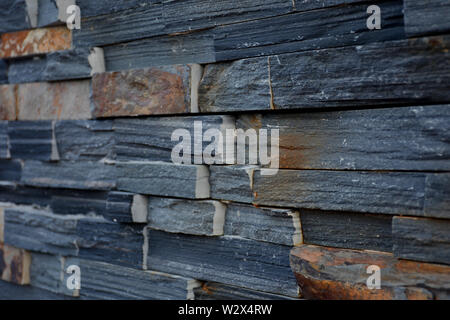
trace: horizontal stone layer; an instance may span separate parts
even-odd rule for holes
[[[336,211],[346,211],[372,213],[403,214],[445,218],[449,217],[447,202],[441,195],[447,193],[448,185],[447,174],[395,172],[353,171],[308,170],[279,170],[271,169],[263,175],[263,171],[255,167],[243,166],[210,166],[211,178],[211,199],[225,200],[249,203],[266,206],[288,207],[303,209],[316,209]],[[436,190],[436,185],[440,185],[440,191]]]
[[[192,67],[179,65],[160,67],[109,73],[99,73],[94,75],[92,81],[92,92],[93,114],[96,117],[127,116],[184,113],[190,112],[191,96],[190,98],[191,79]]]
[[[109,159],[113,160],[115,157],[113,148],[115,144],[114,135],[113,121],[107,120],[64,120],[55,122],[55,134],[58,152],[61,159],[75,161],[87,160],[92,161]]]
[[[272,129],[279,129],[279,168],[302,169],[397,170],[418,171],[450,171],[450,164],[447,160],[450,156],[450,105],[436,105],[438,106],[406,107],[312,113],[249,115],[239,116],[235,126],[244,130],[253,129],[257,132],[262,129],[267,131],[269,136]]]
[[[53,130],[54,124],[50,121],[31,122],[29,121],[14,121],[8,123],[8,133],[9,149],[12,158],[25,160],[27,159],[47,161],[55,160],[59,160],[59,157]]]
[[[292,274],[289,269],[288,255],[291,247],[233,237],[206,237],[177,234],[172,234],[154,230],[148,230],[148,250],[147,265],[149,269],[172,273],[201,280],[220,282],[252,289],[295,297],[297,296],[297,287]]]
[[[305,245],[292,249],[290,256],[291,267],[297,279],[303,297],[307,299],[330,299],[334,300],[343,299],[368,300],[378,299],[382,300],[401,299],[415,300],[442,299],[448,299],[450,279],[450,274],[448,266],[414,262],[395,258],[392,254],[373,251],[356,250],[329,248],[310,245]],[[381,289],[368,289],[367,282],[373,271],[367,272],[368,266],[378,266],[380,271]]]
[[[20,181],[22,173],[22,169],[23,165],[21,161],[17,160],[0,160],[0,181],[6,182],[6,186],[12,182],[16,182]]]
[[[291,246],[299,244],[303,242],[302,228],[299,217],[299,213],[293,210],[271,208],[246,205],[242,204],[231,203],[227,205],[224,229],[224,234],[230,236],[237,236],[258,241],[262,241]]]
[[[96,300],[114,300],[118,299],[123,300],[139,300],[143,299],[148,300],[169,300],[173,299],[184,300],[188,299],[192,300],[194,297],[193,289],[199,286],[199,282],[195,280],[174,275],[153,271],[144,271],[97,261],[73,258],[65,259],[65,267],[72,265],[76,265],[80,267],[82,274],[81,290],[79,291],[81,299]]]
[[[65,25],[60,27],[55,27],[38,29],[21,31],[10,33],[4,33],[1,35],[0,54],[0,58],[14,58],[47,53],[55,51],[66,50],[71,48],[72,33]]]
[[[174,233],[180,233],[196,235],[217,236],[224,234],[224,229],[225,213],[227,209],[225,205],[218,201],[197,201],[181,199],[177,199],[150,197],[148,204],[148,225],[150,228]]]
[[[34,209],[29,207],[14,207],[4,209],[4,240],[6,244],[33,251],[65,256],[77,256],[84,259],[89,259],[137,268],[142,268],[144,239],[143,228],[137,225],[124,225],[110,222],[101,217],[97,217],[82,215],[58,215],[47,211]]]
[[[106,218],[115,222],[126,223],[146,223],[148,214],[148,197],[141,195],[127,192],[113,191],[108,194],[106,205],[105,218]]]
[[[448,220],[415,218],[407,217],[394,217],[392,226],[393,240],[394,244],[393,251],[395,256],[404,259],[447,264],[450,264],[450,223]]]
[[[175,147],[180,143],[189,148],[183,148],[183,157],[189,158],[189,163],[194,163],[194,154],[198,155],[202,153],[211,142],[201,140],[207,130],[214,129],[219,130],[225,139],[226,129],[234,129],[234,118],[230,116],[221,116],[209,115],[207,116],[191,116],[185,117],[177,116],[169,117],[125,119],[114,119],[114,137],[115,141],[114,150],[118,161],[155,161],[172,162],[172,153]],[[182,130],[189,133],[189,137],[182,136],[182,140],[177,135],[172,142],[172,135],[177,131]],[[195,130],[195,124],[199,124],[201,128],[201,133],[197,134]],[[196,150],[195,145],[201,146],[201,150]]]
[[[426,103],[445,103],[450,101],[448,93],[449,37],[442,36],[377,43],[339,48],[333,48],[273,56],[207,65],[199,89],[199,104],[201,112],[222,112],[260,110],[348,107],[391,105]]]
[[[51,82],[41,82],[21,84],[4,85],[0,86],[0,103],[2,103],[2,108],[0,108],[0,115],[3,120],[48,120],[71,119],[87,119],[91,118],[89,93],[90,87],[90,80],[77,80],[75,81]]]
[[[0,243],[0,280],[6,281],[22,285],[30,284],[30,271],[31,257],[30,253],[22,249],[16,248],[6,244]]]
[[[303,239],[305,243],[340,248],[374,250],[388,252],[392,252],[393,248],[392,233],[392,217],[380,215],[366,214],[346,212],[332,212],[313,210],[300,210],[300,220],[302,225]]]
[[[209,198],[210,193],[209,180],[209,172],[207,166],[201,165],[182,165],[160,162],[120,162],[116,163],[117,177],[117,190],[132,192],[139,194],[197,199]]]
[[[445,0],[417,1],[410,0],[404,0],[404,10],[405,30],[408,36],[412,37],[420,35],[435,34],[441,34],[450,31],[450,24],[447,18],[450,14],[450,3]]]
[[[1,121],[0,119],[0,159],[9,159],[10,157],[9,142],[7,121]]]
[[[202,286],[194,289],[195,300],[291,300],[296,299],[291,297],[273,294],[260,291],[252,290],[236,286],[212,282],[207,282],[202,284]]]
[[[55,163],[48,163],[30,160],[25,162],[22,176],[21,183],[28,186],[40,187],[61,188],[88,190],[110,190],[116,186],[115,166],[97,162],[73,162],[63,161]]]

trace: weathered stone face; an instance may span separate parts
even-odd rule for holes
[[[39,120],[74,119],[90,119],[89,80],[76,81],[51,83],[44,82],[24,84],[18,85],[17,90],[17,116],[18,120]]]
[[[6,245],[0,243],[0,279],[6,281],[22,285],[30,283],[30,270],[31,256],[27,251]]]
[[[15,120],[16,118],[16,107],[15,109],[16,101],[16,95],[15,86],[9,85],[0,85],[0,120]]]
[[[92,81],[92,97],[95,117],[126,116],[143,115],[185,113],[189,112],[190,96],[190,87],[189,83],[190,69],[188,66],[169,66],[171,67],[153,68],[120,72],[105,73],[95,74]]]
[[[60,27],[46,28],[22,31],[11,33],[5,33],[1,35],[0,54],[0,58],[8,58],[19,57],[37,54],[48,53],[54,51],[70,49],[72,39],[70,30],[65,25]]]

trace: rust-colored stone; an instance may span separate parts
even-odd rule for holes
[[[92,97],[94,108],[93,112],[95,117],[129,116],[144,115],[169,114],[185,113],[190,111],[190,66],[168,66],[118,72],[94,74],[92,81]]]
[[[15,248],[5,244],[0,243],[0,278],[5,281],[11,282],[22,285],[29,284],[30,282],[30,271],[31,257],[30,253],[22,249]]]
[[[18,84],[17,115],[17,120],[50,120],[73,119],[91,119],[89,93],[89,80],[69,81],[50,83],[43,82],[41,83]]]
[[[438,299],[449,299],[448,293],[450,289],[450,267],[448,266],[410,261],[400,260],[389,253],[363,250],[356,250],[329,248],[311,245],[302,245],[291,249],[291,267],[295,275],[303,297],[310,299],[334,299],[380,300],[403,299],[413,300]],[[366,268],[371,265],[376,265],[380,267],[381,277],[381,289],[369,289],[366,283],[369,275]]]
[[[66,50],[71,48],[71,32],[66,26],[46,28],[28,30],[10,33],[1,34],[0,53],[0,58],[12,58],[45,53],[62,50]]]
[[[0,85],[0,120],[16,120],[16,110],[17,90],[17,85]]]

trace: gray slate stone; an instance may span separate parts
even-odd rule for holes
[[[302,170],[280,170],[277,174],[270,176],[261,176],[259,172],[255,170],[253,188],[255,195],[254,203],[261,205],[293,207],[298,208],[375,213],[423,215],[423,204],[425,197],[425,183],[426,175],[422,173],[399,173],[389,172],[385,173],[373,172]]]
[[[29,159],[47,161],[54,160],[58,160],[59,158],[54,137],[53,124],[51,121],[13,121],[8,123],[8,133],[11,157],[18,159]]]
[[[10,157],[9,145],[8,128],[8,122],[6,121],[0,121],[0,159],[9,159]]]
[[[4,241],[12,246],[38,252],[62,255],[77,255],[78,253],[76,230],[77,223],[81,216],[67,216],[55,215],[49,212],[42,210],[33,209],[29,207],[17,207],[4,209]]]
[[[392,252],[392,217],[387,216],[345,212],[333,212],[310,210],[300,210],[300,218],[302,226],[304,243],[333,247],[353,249],[360,249]]]
[[[424,216],[430,217],[443,218],[450,218],[450,174],[428,174],[426,180],[426,196],[424,206]]]
[[[154,230],[148,230],[148,252],[147,265],[149,269],[172,273],[197,279],[225,283],[250,289],[297,297],[297,287],[295,279],[289,268],[289,251],[291,247],[232,237],[206,237],[177,234],[171,234]]]
[[[18,160],[1,160],[0,158],[0,181],[11,182],[16,182],[20,181],[22,173],[22,163]]]
[[[93,16],[82,19],[82,29],[73,29],[72,38],[73,47],[93,47],[129,41],[163,34],[164,25],[162,19],[161,5],[158,3],[148,3],[147,5],[125,10],[114,12],[107,15]]]
[[[93,161],[107,159],[113,160],[115,158],[113,148],[115,144],[113,128],[113,121],[105,120],[67,120],[65,121],[57,121],[55,125],[55,133],[58,150],[61,159],[74,161],[87,160]]]
[[[201,122],[203,131],[202,134],[207,130],[212,128],[220,130],[225,138],[225,130],[228,128],[234,128],[234,119],[230,116],[191,116],[187,117],[175,117],[114,119],[114,140],[115,138],[114,152],[117,156],[117,160],[122,161],[132,160],[141,161],[157,161],[172,162],[171,155],[173,148],[180,142],[171,140],[172,133],[178,129],[184,129],[189,131],[191,135],[191,163],[195,163],[192,156],[194,153],[194,143],[202,143],[194,136],[194,122]],[[202,142],[203,151],[211,142]]]
[[[125,223],[146,223],[148,214],[148,198],[149,197],[132,193],[116,191],[113,191],[108,194],[106,206],[105,218],[112,221],[116,222]]]
[[[421,261],[448,264],[450,264],[450,221],[446,220],[403,217],[394,217],[392,229],[394,245],[393,248],[394,255],[400,258]]]
[[[436,34],[444,33],[450,31],[450,23],[448,18],[450,15],[450,2],[446,0],[424,0],[420,1],[412,0],[404,0],[404,10],[405,30],[408,36],[412,37],[421,35]]]
[[[210,166],[209,168],[210,172],[211,198],[221,200],[229,200],[238,202],[251,203],[253,199],[252,187],[253,171],[257,168],[254,166]]]
[[[130,300],[139,300],[143,299],[148,300],[185,300],[194,298],[193,289],[200,284],[195,280],[173,275],[152,271],[143,271],[102,262],[71,258],[66,261],[66,267],[70,264],[78,265],[81,269],[82,279],[80,293],[80,299],[97,300]]]
[[[248,289],[236,286],[212,282],[206,282],[200,287],[194,289],[195,296],[195,300],[291,300],[295,299],[295,298],[258,291]]]
[[[34,287],[30,286],[24,286],[18,285],[1,280],[0,281],[0,299],[3,300],[69,300],[74,299],[63,295],[55,294],[51,292]]]
[[[178,165],[170,163],[158,162],[137,162],[121,163],[117,162],[116,166],[118,178],[117,181],[117,189],[120,190],[142,194],[197,199],[209,198],[210,191],[209,188],[209,173],[207,167],[202,165]]]
[[[47,56],[38,56],[34,57],[9,61],[8,76],[8,82],[13,84],[18,83],[39,82],[43,80],[43,75],[45,71],[47,63]]]
[[[260,207],[256,207],[248,205],[231,203],[227,205],[224,230],[224,235],[237,236],[249,239],[268,242],[290,246],[302,243],[302,233],[299,216],[298,212],[291,210]]]
[[[197,201],[181,199],[175,199],[150,197],[148,205],[148,225],[150,228],[174,233],[180,233],[196,235],[216,236],[224,234],[224,226],[226,206],[222,203],[218,201]]]
[[[29,186],[59,188],[63,188],[87,190],[108,190],[114,188],[116,184],[115,180],[115,167],[113,166],[98,162],[69,162],[47,163],[29,160],[25,162],[21,183]]]

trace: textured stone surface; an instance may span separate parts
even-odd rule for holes
[[[431,174],[427,175],[426,182],[426,196],[424,206],[424,216],[440,218],[450,218],[450,174]]]
[[[82,190],[64,189],[47,189],[35,188],[35,190],[42,190],[47,191],[50,197],[49,205],[53,213],[66,215],[70,214],[75,215],[79,214],[88,215],[104,215],[106,210],[106,205],[107,191]]]
[[[108,194],[106,206],[105,218],[106,218],[115,222],[126,223],[146,223],[148,214],[148,197],[141,195],[125,192],[113,191]]]
[[[168,67],[151,68],[147,69],[95,74],[92,80],[92,91],[93,111],[94,117],[123,116],[148,115],[155,114],[162,114],[185,113],[190,111],[190,67],[186,66],[166,66]]]
[[[246,130],[250,128],[257,130],[262,129],[272,130],[279,129],[279,168],[305,169],[397,170],[420,171],[448,171],[450,167],[448,159],[450,155],[450,105],[438,105],[437,106],[407,107],[312,113],[249,115],[240,116],[236,123],[236,127]]]
[[[385,173],[373,172],[302,170],[281,170],[274,176],[261,176],[259,171],[255,171],[253,182],[254,202],[261,205],[280,206],[286,206],[309,209],[314,209],[365,212],[370,213],[407,214],[422,216],[424,212],[423,204],[426,197],[426,189],[425,185],[426,173],[399,173],[389,172]]]
[[[153,195],[178,197],[194,199],[199,199],[208,198],[210,193],[209,178],[208,167],[201,165],[178,165],[170,163],[156,162],[150,162],[132,163],[116,163],[117,173],[117,189],[120,190],[142,194]]]
[[[29,284],[30,282],[30,269],[31,257],[30,253],[24,250],[13,247],[6,244],[0,243],[0,279],[6,281],[22,285]]]
[[[179,142],[171,139],[173,132],[178,129],[183,129],[188,131],[191,135],[190,152],[190,163],[194,163],[193,155],[195,151],[194,147],[194,143],[202,145],[202,152],[212,142],[206,141],[201,142],[201,135],[195,135],[194,128],[195,122],[201,122],[202,132],[202,136],[208,129],[215,129],[220,130],[225,138],[226,129],[234,129],[234,119],[230,116],[217,116],[196,116],[145,118],[138,118],[114,119],[114,137],[116,142],[114,146],[114,151],[117,156],[117,160],[122,161],[134,160],[135,161],[157,161],[172,162],[171,154],[173,149]],[[183,152],[188,152],[188,150],[183,150]]]
[[[190,200],[150,197],[148,205],[148,225],[150,228],[174,233],[180,233],[196,235],[216,236],[224,234],[224,225],[226,206],[222,203],[218,201],[194,201]]]
[[[215,56],[213,40],[213,36],[211,30],[205,30],[193,33],[186,33],[167,36],[158,36],[104,47],[106,70],[111,71],[146,68],[152,66],[197,63],[210,63],[215,62]]]
[[[12,33],[3,33],[1,36],[0,53],[0,57],[5,58],[21,57],[30,55],[48,53],[54,51],[71,49],[71,31],[65,26],[61,27],[57,27],[20,31]]]
[[[257,168],[254,166],[210,166],[209,168],[210,172],[211,198],[223,200],[231,200],[239,202],[252,202],[253,198],[252,187],[253,171]]]
[[[362,249],[392,252],[392,217],[388,217],[380,215],[375,215],[345,212],[332,212],[312,210],[300,210],[300,218],[302,225],[303,239],[305,243],[333,247],[355,249]]]
[[[286,0],[278,0],[269,2],[262,0],[245,0],[241,1],[227,0],[223,1],[203,0],[190,0],[186,1],[166,0],[163,3],[163,20],[165,24],[165,32],[170,33],[202,29],[210,27],[242,21],[265,18],[267,17],[289,13],[293,10],[294,1]]]
[[[393,249],[395,256],[404,259],[416,260],[420,261],[437,263],[450,264],[450,222],[447,220],[404,217],[394,217],[393,222],[392,229],[394,245]]]
[[[4,181],[15,182],[19,181],[21,179],[22,169],[22,164],[20,161],[16,160],[0,160],[0,181]]]
[[[136,224],[122,224],[110,222],[102,218],[97,217],[95,218],[88,218],[80,219],[77,224],[77,245],[79,248],[78,256],[83,259],[94,261],[100,261],[130,267],[135,269],[139,269],[143,268],[144,246],[144,227]]]
[[[62,295],[55,294],[48,291],[37,288],[30,286],[24,286],[18,285],[4,281],[0,280],[0,299],[3,300],[67,300],[72,298]]]
[[[237,286],[233,286],[219,283],[211,282],[207,282],[202,284],[202,286],[194,289],[195,296],[195,300],[291,300],[295,298],[279,295],[258,291],[248,289]]]
[[[246,287],[246,288],[296,297],[297,293],[297,287],[289,266],[288,256],[291,247],[232,237],[206,237],[167,233],[148,229],[148,253],[147,264],[149,269],[172,273],[203,280],[213,281]]]
[[[38,82],[43,80],[43,74],[44,74],[47,62],[47,58],[44,56],[36,56],[27,58],[14,60],[9,61],[9,65],[7,74],[8,78],[8,82],[11,84],[22,83]]]
[[[69,216],[55,215],[49,212],[42,210],[33,209],[29,207],[16,207],[3,210],[5,223],[4,237],[5,243],[18,247],[37,252],[67,255],[77,255],[78,251],[76,240],[76,225],[81,216]]]
[[[11,157],[17,159],[30,159],[47,161],[54,160],[59,160],[59,157],[54,136],[53,123],[49,121],[32,122],[30,121],[16,121],[8,123],[8,133]]]
[[[55,134],[58,152],[61,159],[74,161],[87,160],[93,161],[98,160],[115,158],[113,149],[114,145],[113,128],[113,122],[108,120],[103,121],[87,120],[69,120],[65,121],[57,121],[55,124]]]
[[[449,299],[450,270],[448,266],[428,264],[396,259],[391,254],[373,251],[328,248],[309,245],[293,248],[290,255],[291,267],[297,279],[303,297],[307,299],[355,299],[360,300],[389,299]],[[381,275],[381,290],[369,290],[365,283],[370,275],[366,271],[370,265],[376,265],[380,267]]]
[[[199,286],[199,283],[195,280],[173,275],[152,271],[146,271],[129,268],[106,263],[81,259],[68,259],[65,265],[74,264],[79,265],[82,272],[82,283],[80,291],[80,298],[91,300],[130,300],[169,300],[174,299],[181,300],[194,299],[193,289]]]
[[[430,34],[438,34],[450,31],[450,24],[448,17],[450,14],[450,3],[446,0],[427,0],[423,1],[405,0],[404,2],[405,30],[408,36],[414,36]]]
[[[339,48],[333,48],[235,61],[233,62],[207,65],[199,90],[200,109],[204,111],[223,112],[231,111],[310,108],[371,105],[397,105],[409,103],[444,103],[450,101],[448,86],[449,36],[423,38],[377,43]],[[243,99],[238,101],[236,97]]]
[[[89,94],[89,80],[79,80],[75,81],[56,82],[52,83],[42,82],[17,85],[17,103],[16,107],[18,120],[45,120],[68,119],[87,119],[91,118]]]
[[[236,204],[232,203],[227,205],[227,209],[225,218],[224,235],[237,236],[249,239],[287,245],[296,245],[302,243],[302,231],[298,212],[292,210],[258,207],[240,204]]]
[[[0,120],[16,120],[16,101],[17,87],[14,85],[0,85]]]
[[[28,13],[26,2],[25,0],[5,0],[0,2],[0,33],[10,32],[13,31],[26,29],[30,27],[30,23]]]
[[[115,187],[116,183],[115,176],[115,167],[113,166],[98,162],[69,162],[47,163],[30,160],[25,162],[21,183],[29,186],[57,188],[65,188],[87,190],[109,190]]]
[[[8,128],[8,123],[9,122],[0,120],[0,159],[9,159],[10,157],[9,145]]]
[[[104,15],[88,17],[82,20],[83,27],[78,30],[73,30],[73,45],[76,47],[87,47],[102,46],[109,44],[131,41],[132,40],[163,34],[164,25],[161,19],[162,18],[161,7],[158,2],[148,1],[144,5],[140,5],[133,9],[123,10]]]
[[[33,252],[31,255],[30,282],[31,286],[46,290],[58,294],[64,294],[68,296],[78,296],[78,290],[68,290],[64,276],[66,273],[64,266],[65,258],[63,257]]]
[[[381,9],[382,13],[381,30],[369,30],[366,25],[368,4],[360,4],[340,5],[322,9],[283,15],[265,19],[260,19],[218,27],[214,31],[214,44],[217,61],[232,60],[249,57],[307,50],[328,48],[381,41],[400,39],[404,38],[403,18],[402,11],[403,7],[401,2],[394,0],[389,1],[374,1]]]

